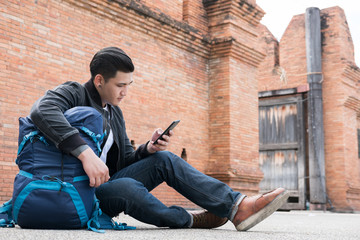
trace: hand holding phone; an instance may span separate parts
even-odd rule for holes
[[[175,128],[180,121],[181,120],[175,120],[177,121],[173,121],[165,131],[155,140],[153,144],[157,144],[158,142],[158,140],[163,140],[163,136],[165,135],[169,135],[169,131]]]

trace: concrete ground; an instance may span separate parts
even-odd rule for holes
[[[130,226],[136,226],[137,230],[116,231],[112,230],[108,230],[103,234],[93,232],[86,230],[36,230],[22,229],[17,226],[16,228],[0,228],[0,240],[25,239],[33,240],[52,239],[68,239],[75,240],[84,239],[89,240],[94,239],[98,240],[103,239],[112,240],[127,239],[188,239],[192,240],[201,239],[215,239],[219,240],[236,239],[246,240],[247,239],[324,239],[328,240],[333,239],[339,240],[344,239],[360,239],[360,214],[347,214],[312,211],[291,211],[289,212],[276,212],[265,220],[246,232],[237,232],[234,227],[230,222],[217,229],[206,230],[200,229],[176,229],[160,228],[142,223],[128,216],[122,214],[117,218],[118,222],[125,222]]]

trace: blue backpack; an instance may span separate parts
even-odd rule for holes
[[[0,214],[7,214],[7,219],[0,219],[0,227],[12,227],[16,224],[23,228],[52,229],[71,229],[87,227],[93,231],[104,232],[98,229],[112,229],[121,230],[135,228],[116,223],[99,209],[99,203],[95,195],[95,188],[89,187],[89,180],[79,160],[73,156],[64,154],[50,141],[43,136],[28,117],[19,119],[19,146],[16,162],[20,170],[15,179],[12,199],[0,207]],[[103,128],[103,122],[101,114],[92,107],[76,107],[66,111],[64,115],[70,124],[79,130],[81,137],[99,157],[101,150],[100,146],[104,137]]]

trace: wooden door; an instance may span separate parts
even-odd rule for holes
[[[303,98],[301,94],[299,95],[286,96],[273,98],[259,98],[259,134],[260,168],[264,174],[264,178],[260,183],[260,192],[266,192],[278,187],[283,187],[291,192],[288,202],[281,209],[305,209],[305,146],[305,126],[303,105]]]

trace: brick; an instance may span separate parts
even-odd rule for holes
[[[18,117],[28,115],[32,104],[46,91],[66,81],[86,82],[90,77],[88,65],[94,53],[104,46],[117,46],[124,49],[132,58],[135,64],[134,84],[121,106],[126,120],[129,138],[139,144],[146,142],[155,128],[160,127],[164,128],[175,119],[182,119],[168,150],[180,155],[184,147],[188,154],[188,162],[201,171],[210,174],[220,173],[225,176],[233,168],[251,179],[236,183],[230,179],[227,183],[247,193],[256,193],[262,174],[259,168],[258,137],[258,91],[295,88],[300,92],[307,92],[304,15],[297,15],[291,21],[280,42],[259,22],[264,13],[255,5],[256,1],[248,0],[240,7],[231,0],[216,1],[184,0],[167,1],[163,0],[119,1],[82,0],[50,1],[32,1],[22,4],[17,1],[4,1],[0,3],[0,46],[1,50],[0,76],[4,83],[0,89],[0,112],[2,117],[0,125],[0,201],[6,201],[11,194],[13,179],[18,170],[13,162],[16,157],[18,128]],[[322,10],[323,33],[324,110],[326,169],[328,195],[338,210],[349,208],[360,210],[360,162],[357,156],[356,129],[360,127],[359,113],[357,109],[359,98],[358,85],[360,72],[353,60],[354,52],[344,13],[339,7]],[[177,204],[193,208],[197,207],[162,183],[154,192],[166,205]],[[288,81],[279,80],[284,68]],[[210,5],[231,7],[223,11]],[[254,7],[255,13],[246,14],[250,5]],[[130,3],[137,11],[131,10]]]
[[[326,180],[328,195],[337,211],[346,211],[359,209],[360,203],[359,199],[360,161],[357,155],[357,130],[359,126],[359,117],[357,103],[360,99],[357,82],[360,78],[360,72],[354,61],[354,53],[351,37],[343,10],[336,7],[321,10],[322,33],[323,91],[324,124],[325,146]],[[279,43],[264,26],[261,26],[262,34],[261,38],[265,40],[260,47],[269,53],[260,67],[259,76],[259,91],[293,88],[297,88],[299,92],[307,92],[304,14],[293,17],[285,33]],[[280,82],[279,66],[285,70],[288,78],[287,82]]]

